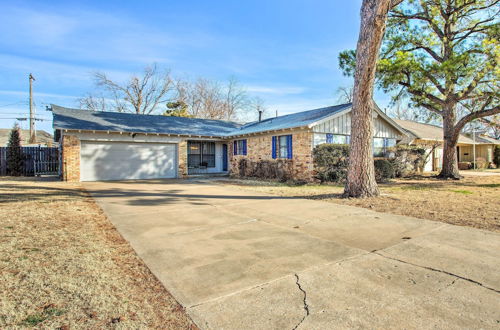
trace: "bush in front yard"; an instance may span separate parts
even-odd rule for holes
[[[282,182],[288,181],[292,179],[292,169],[293,161],[288,159],[279,159],[270,161],[265,160],[254,162],[244,158],[239,160],[238,166],[239,172],[239,177],[252,177],[261,179],[265,179],[278,180]]]
[[[375,171],[375,177],[377,182],[385,182],[389,179],[395,177],[394,162],[386,159],[377,159],[374,161]]]
[[[399,145],[395,146],[397,147],[392,148],[391,152],[394,156],[391,160],[394,172],[394,177],[406,177],[414,174],[418,172],[422,172],[425,165],[426,158],[432,155],[427,154],[425,148],[419,146]]]
[[[476,169],[484,169],[488,168],[488,163],[485,158],[481,157],[477,157],[475,163],[473,160],[472,164],[472,168],[474,168],[474,163]]]
[[[379,159],[375,160],[376,178],[378,182],[383,182],[390,178],[399,177],[403,177],[415,174],[422,168],[425,161],[426,151],[424,148],[416,146],[399,145],[389,150],[389,154],[393,156],[389,159]],[[345,183],[347,176],[349,149],[349,145],[326,144],[322,144],[315,147],[313,151],[313,157],[316,174],[316,178],[322,182],[328,182]]]
[[[322,144],[315,147],[313,151],[313,156],[316,173],[316,178],[322,182],[333,182],[344,183],[347,177],[348,159],[350,149],[348,145]]]

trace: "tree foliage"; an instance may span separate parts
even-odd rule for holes
[[[14,176],[18,176],[22,175],[22,169],[24,160],[24,156],[21,147],[21,141],[20,128],[16,123],[10,133],[7,148],[7,166],[10,175]]]
[[[459,174],[456,168],[456,157],[453,153],[460,131],[470,121],[500,113],[500,103],[499,84],[500,70],[498,63],[500,56],[500,45],[498,39],[500,32],[499,16],[500,12],[500,0],[412,0],[392,9],[389,15],[387,29],[377,67],[377,85],[385,91],[395,94],[396,98],[409,97],[412,107],[422,107],[442,117],[443,121],[445,142],[445,154],[442,175],[455,177]],[[339,63],[345,75],[352,75],[355,64],[354,50],[342,52],[339,56]],[[475,104],[468,113],[457,119],[457,106],[469,103]]]
[[[163,114],[165,116],[186,117],[191,117],[193,116],[189,114],[187,104],[181,101],[176,101],[172,102],[168,102],[166,105],[167,109]]]

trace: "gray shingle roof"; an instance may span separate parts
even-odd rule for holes
[[[500,140],[494,138],[489,136],[481,135],[477,135],[476,138],[479,141],[486,144],[493,144],[498,145],[500,144]]]
[[[339,112],[351,108],[351,103],[333,106],[265,119],[260,122],[254,122],[243,125],[228,121],[151,115],[141,115],[113,112],[100,112],[85,110],[65,108],[57,105],[52,105],[54,129],[81,130],[110,131],[144,133],[152,133],[207,136],[214,137],[224,137],[306,126]]]
[[[249,123],[238,128],[233,131],[231,135],[240,135],[260,132],[307,126],[341,111],[349,109],[351,106],[350,102],[349,104],[344,104],[321,108],[307,111],[299,112],[287,115],[265,119],[260,122],[255,122]]]
[[[51,105],[53,113],[53,125],[54,129],[107,131],[139,133],[152,133],[205,136],[210,137],[215,137],[227,134],[241,125],[228,121],[191,118],[163,116],[155,115],[139,115],[127,113],[93,111],[67,108],[55,105]]]
[[[443,128],[437,125],[425,124],[413,121],[405,120],[395,119],[393,120],[414,136],[419,139],[426,140],[443,141]],[[495,144],[500,142],[492,138],[482,137],[478,135],[476,138],[476,144]],[[458,143],[470,144],[474,143],[473,139],[468,136],[464,134],[460,134],[458,139]]]

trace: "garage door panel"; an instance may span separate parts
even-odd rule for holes
[[[171,178],[176,177],[176,144],[129,143],[109,142],[97,142],[83,141],[81,147],[81,181],[136,179]]]

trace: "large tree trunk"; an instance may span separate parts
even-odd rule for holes
[[[445,111],[443,121],[444,142],[443,151],[443,159],[441,172],[438,176],[439,178],[448,179],[450,178],[455,179],[460,179],[460,176],[458,168],[458,161],[457,152],[456,148],[459,134],[455,127],[455,109],[452,107],[448,107]]]
[[[356,65],[352,112],[351,113],[351,147],[348,172],[344,196],[349,197],[369,197],[379,195],[379,191],[375,178],[372,144],[373,134],[373,120],[372,115],[373,103],[372,98],[376,67],[379,51],[385,30],[387,14],[390,8],[391,0],[364,0],[361,10],[361,24],[356,53]]]

